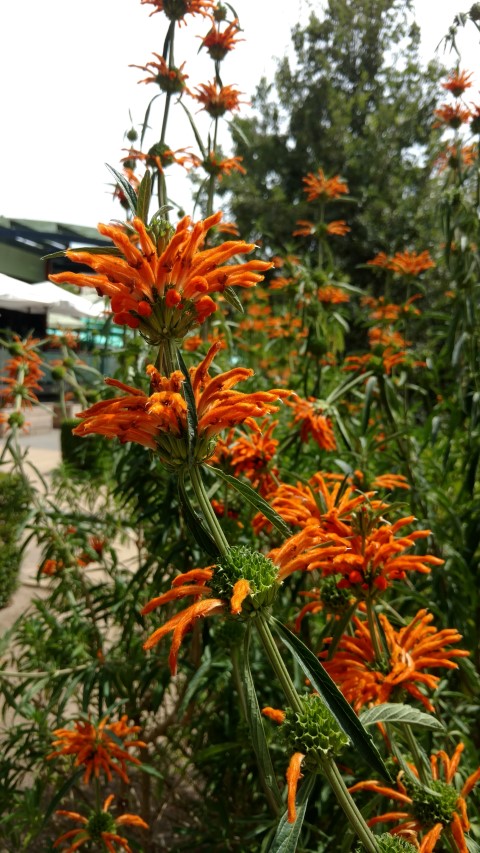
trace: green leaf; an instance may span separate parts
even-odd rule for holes
[[[355,749],[363,758],[367,764],[385,780],[392,783],[389,773],[370,735],[365,729],[352,708],[312,651],[305,646],[303,642],[273,617],[272,624],[291,653],[309,679],[313,688],[319,693],[340,727],[350,738]]]
[[[418,726],[429,729],[443,731],[444,727],[442,723],[434,717],[413,707],[399,703],[385,703],[375,706],[361,713],[359,718],[363,726],[369,726],[379,722],[395,724],[396,723]]]
[[[367,381],[365,388],[365,393],[364,406],[362,415],[361,434],[364,435],[367,431],[369,423],[371,405],[374,391],[377,386],[377,380],[375,376],[371,376]]]
[[[137,213],[137,195],[132,187],[125,177],[108,164],[105,164],[114,177],[116,181],[123,191],[126,199],[131,210],[135,216]]]
[[[208,466],[209,469],[235,489],[258,511],[262,513],[283,536],[288,537],[293,536],[292,531],[284,521],[269,504],[248,485],[231,476],[226,474],[222,470],[212,466]]]
[[[55,794],[46,808],[43,825],[45,825],[53,813],[56,808],[69,790],[74,786],[77,781],[84,772],[84,768],[79,768],[72,776],[68,778],[58,791]]]
[[[141,182],[138,190],[137,205],[137,216],[142,220],[144,224],[147,224],[152,191],[152,180],[150,171],[147,169]]]
[[[312,791],[315,780],[315,774],[309,774],[308,778],[303,783],[296,801],[296,818],[294,823],[288,823],[288,812],[285,812],[280,820],[273,840],[269,848],[268,853],[295,853],[304,819],[309,797]]]
[[[232,287],[226,287],[223,292],[223,295],[225,299],[233,308],[242,313],[244,313],[244,308],[236,293]]]
[[[275,775],[265,734],[263,722],[249,662],[249,647],[251,632],[251,621],[245,633],[244,643],[239,647],[239,665],[241,681],[245,691],[245,704],[244,708],[251,737],[252,746],[256,756],[263,783],[269,790],[278,807],[282,806],[282,799]]]
[[[91,254],[111,255],[120,256],[122,255],[121,251],[115,246],[106,245],[104,246],[87,246],[76,248],[74,252],[87,252]],[[58,258],[65,257],[67,250],[62,250],[42,256],[41,260]]]
[[[199,133],[192,116],[188,109],[182,101],[180,101],[180,104],[183,108],[188,118],[198,146],[201,152],[203,159],[205,160],[207,156],[207,153],[204,147],[202,139]]]
[[[201,519],[192,507],[189,500],[185,487],[183,477],[179,476],[178,481],[178,490],[180,503],[183,511],[185,521],[189,530],[197,543],[201,546],[206,553],[216,561],[221,557],[216,544],[204,526]]]
[[[180,368],[184,376],[185,380],[183,385],[183,389],[187,406],[187,435],[188,457],[190,467],[194,461],[194,453],[198,430],[198,422],[196,405],[194,393],[190,378],[190,374],[179,349],[177,355]]]

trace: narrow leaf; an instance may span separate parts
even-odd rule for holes
[[[292,531],[284,521],[269,504],[248,485],[225,473],[222,470],[212,466],[208,466],[214,473],[235,489],[258,511],[262,513],[283,536],[288,537],[292,536]]]
[[[377,386],[377,380],[375,376],[371,376],[367,381],[365,388],[365,395],[364,406],[362,415],[361,434],[364,435],[367,431],[369,425],[371,404],[373,397],[373,393]]]
[[[75,248],[74,252],[87,252],[91,254],[112,255],[121,256],[121,251],[115,246],[105,245],[107,246],[87,246]],[[67,250],[62,250],[42,256],[42,260],[59,258],[66,256]]]
[[[296,801],[296,819],[294,823],[288,823],[288,814],[286,811],[280,820],[273,840],[269,848],[268,853],[295,853],[304,819],[309,797],[312,791],[315,780],[315,774],[310,774],[303,783]]]
[[[406,724],[414,726],[419,726],[423,728],[442,731],[444,728],[443,724],[433,716],[410,706],[397,703],[385,703],[375,706],[361,713],[359,718],[363,726],[369,726],[379,722],[395,724],[395,723]]]
[[[226,287],[223,292],[223,295],[225,299],[233,308],[242,313],[244,313],[243,305],[235,292],[232,287]]]
[[[46,808],[44,818],[43,825],[45,826],[51,816],[56,808],[60,803],[67,793],[75,784],[84,771],[81,767],[70,777],[66,781],[55,794]]]
[[[204,526],[201,519],[192,507],[185,489],[183,479],[179,476],[178,483],[179,500],[183,511],[185,522],[188,528],[195,540],[210,557],[217,561],[220,556],[218,549],[214,541]]]
[[[207,153],[204,147],[202,139],[199,133],[192,116],[188,109],[181,100],[180,103],[186,113],[196,140],[198,146],[201,152],[203,159],[206,159]]]
[[[137,208],[137,216],[142,220],[145,225],[148,221],[148,214],[150,205],[152,189],[152,180],[150,171],[147,169],[138,189]]]
[[[114,177],[116,181],[123,191],[128,204],[133,214],[136,215],[137,211],[137,195],[127,179],[111,166],[109,164],[105,164]]]
[[[303,642],[277,620],[273,618],[271,623],[310,681],[313,688],[319,693],[340,727],[351,739],[353,746],[371,768],[391,784],[392,781],[387,769],[370,735],[365,729],[352,708],[312,651],[305,646]]]
[[[265,734],[263,722],[249,662],[249,645],[251,633],[251,623],[249,623],[245,635],[244,642],[239,650],[239,665],[241,681],[245,691],[245,712],[250,733],[252,746],[256,756],[263,783],[269,790],[278,807],[282,806],[282,799],[275,775]]]
[[[183,385],[183,389],[187,406],[187,433],[188,455],[189,464],[192,465],[194,460],[194,453],[198,430],[198,422],[196,405],[194,393],[188,369],[179,350],[178,349],[177,355],[180,368],[184,376],[185,380]]]

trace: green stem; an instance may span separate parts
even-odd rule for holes
[[[421,782],[427,786],[430,784],[430,780],[429,775],[426,769],[425,763],[419,750],[417,743],[410,726],[407,724],[402,724],[402,730],[405,735]]]
[[[347,789],[341,774],[332,758],[327,759],[317,756],[323,771],[332,789],[352,828],[369,853],[380,853],[375,838]],[[266,616],[262,613],[258,613],[255,623],[271,665],[293,710],[299,712],[303,710],[302,702],[298,694],[271,632]]]
[[[205,489],[201,474],[200,467],[195,465],[189,469],[192,485],[194,491],[208,528],[222,556],[226,555],[230,549],[230,547],[212,507]]]
[[[384,656],[379,635],[375,611],[373,603],[370,597],[366,597],[366,602],[367,618],[372,644],[375,654],[376,662],[381,662]]]

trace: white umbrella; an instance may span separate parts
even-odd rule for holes
[[[0,272],[0,308],[8,308],[26,313],[41,313],[45,314],[47,310],[47,304],[40,294],[34,291],[30,285]]]
[[[44,281],[33,285],[29,285],[35,297],[44,301],[50,311],[56,314],[64,314],[69,317],[84,317],[97,318],[105,312],[103,301],[94,303],[82,296],[76,295],[69,292],[49,281]]]

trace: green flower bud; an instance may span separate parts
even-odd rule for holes
[[[132,127],[127,133],[126,135],[127,139],[131,142],[135,142],[138,138],[138,134],[136,130]]]
[[[277,594],[279,587],[277,579],[278,570],[274,563],[259,552],[250,549],[244,546],[233,546],[216,567],[211,584],[215,595],[224,599],[230,599],[236,582],[243,579],[249,582],[251,593],[243,605],[243,609],[257,610],[272,604]]]
[[[480,19],[480,3],[474,3],[469,11],[469,15],[472,21],[479,21]]]
[[[102,810],[103,811],[93,812],[90,817],[86,826],[88,832],[91,839],[94,840],[102,841],[102,837],[101,833],[105,832],[112,833],[116,833],[116,826],[115,821],[111,814]]]
[[[375,837],[375,840],[381,853],[410,853],[416,849],[412,844],[396,835],[392,835],[387,832]],[[355,853],[362,853],[365,851],[365,847],[360,844],[355,849]]]
[[[57,381],[61,380],[65,377],[66,371],[65,367],[61,366],[57,366],[57,367],[52,368],[51,373],[53,379]]]
[[[413,799],[412,807],[415,815],[424,827],[432,827],[439,822],[447,826],[452,821],[459,795],[456,789],[451,785],[440,780],[433,780],[428,783],[428,787],[423,786],[404,776],[402,780],[407,790],[408,795]]]
[[[11,428],[15,427],[23,427],[25,422],[25,418],[23,414],[19,411],[15,411],[10,414],[8,419],[8,423]]]
[[[349,738],[340,728],[332,714],[318,695],[314,694],[308,694],[302,697],[303,707],[301,713],[287,708],[285,719],[280,731],[286,740],[290,752],[302,752],[305,756],[304,765],[306,769],[318,770],[318,757],[336,757],[349,743]]]

